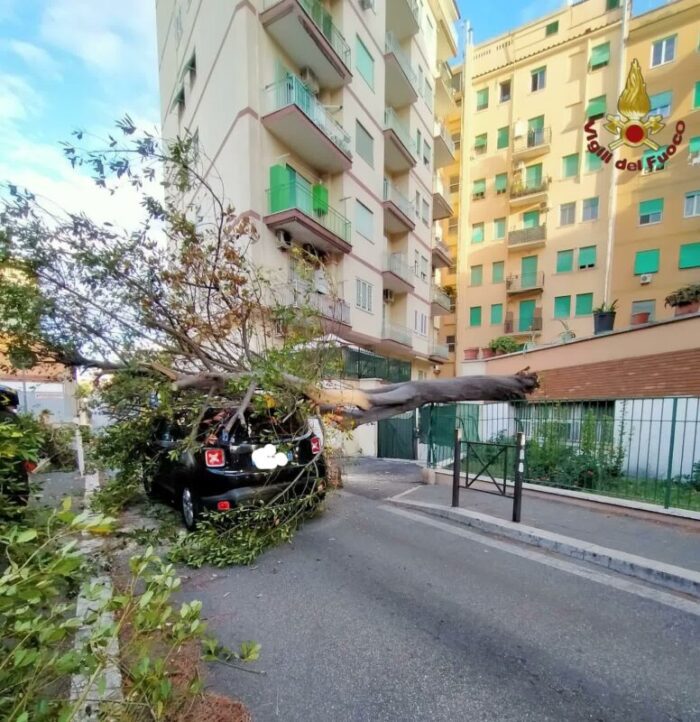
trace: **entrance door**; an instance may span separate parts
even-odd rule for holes
[[[539,188],[542,184],[543,170],[542,164],[535,164],[526,168],[526,187],[529,189]]]
[[[519,311],[518,332],[528,332],[533,327],[535,312],[535,300],[524,300],[519,303]]]
[[[529,119],[528,124],[528,147],[534,147],[542,144],[544,140],[544,115]]]
[[[291,189],[291,194],[295,202],[294,206],[310,216],[313,216],[313,209],[311,183],[291,166],[287,165]]]
[[[531,288],[536,286],[538,267],[538,256],[526,256],[521,259],[521,284],[522,288]]]
[[[539,226],[540,212],[535,210],[536,211],[528,211],[523,214],[523,227],[527,229],[528,228],[535,228]]]
[[[377,456],[382,458],[405,459],[415,460],[416,456],[415,442],[416,432],[416,413],[412,411],[401,415],[378,421],[378,447]]]

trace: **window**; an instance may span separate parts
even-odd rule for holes
[[[499,99],[501,103],[509,101],[511,98],[511,80],[500,82],[499,87]]]
[[[371,313],[373,310],[373,285],[359,278],[356,281],[356,306],[363,310]]]
[[[494,220],[494,240],[501,240],[505,238],[506,232],[506,218],[499,218]]]
[[[196,80],[197,72],[196,51],[193,52],[189,59],[185,65],[183,71],[183,76],[188,73],[189,77],[190,89]]]
[[[542,186],[543,178],[543,167],[541,163],[529,166],[526,168],[525,179],[525,184],[527,189],[538,189]]]
[[[634,270],[634,275],[639,275],[658,272],[660,259],[660,249],[650,249],[652,250],[639,251],[635,253]]]
[[[473,244],[483,243],[484,239],[484,222],[478,223],[472,225],[472,231],[471,240]]]
[[[695,83],[694,90],[693,108],[695,109],[700,108],[700,81]]]
[[[557,259],[556,272],[559,273],[571,272],[573,269],[573,264],[574,250],[564,250],[557,253]]]
[[[460,185],[460,179],[458,175],[454,176],[450,176],[449,181],[449,193],[458,193]]]
[[[420,254],[417,248],[414,252],[414,261],[413,266],[414,274],[417,278],[420,273]]]
[[[576,316],[583,316],[592,314],[593,302],[593,293],[576,294],[575,310]]]
[[[606,5],[606,10],[609,11],[616,9],[620,7],[620,0],[607,0]]]
[[[649,322],[653,321],[655,317],[655,308],[656,304],[655,300],[642,300],[638,301],[634,301],[632,304],[632,309],[631,311],[632,315],[643,313],[649,313]]]
[[[665,161],[663,160],[663,156],[666,152],[667,146],[662,146],[657,151],[649,149],[644,152],[642,158],[642,174],[646,175],[664,170],[665,166]]]
[[[420,151],[422,147],[422,134],[419,128],[416,131],[416,149],[419,154],[421,152]]]
[[[531,71],[531,91],[534,92],[544,89],[546,84],[546,67],[542,67],[535,70]]]
[[[689,142],[689,162],[693,165],[697,165],[700,161],[700,136],[696,136],[691,138]]]
[[[172,106],[173,111],[176,107],[180,114],[184,111],[185,105],[185,92],[184,87],[181,87],[177,93],[174,99]]]
[[[491,304],[490,321],[491,325],[499,325],[503,323],[503,303]]]
[[[562,160],[562,174],[563,178],[577,177],[579,169],[579,153],[569,155],[564,156]]]
[[[687,269],[700,267],[700,242],[681,245],[679,255],[679,269]]]
[[[448,352],[450,353],[454,353],[455,349],[456,338],[455,335],[447,335],[446,338],[446,343],[448,347]]]
[[[661,222],[663,218],[664,199],[654,199],[641,202],[639,205],[639,225],[646,225],[655,224]]]
[[[582,221],[594,221],[598,219],[599,215],[599,197],[593,197],[595,198],[583,199],[583,208]]]
[[[560,206],[560,225],[562,226],[571,225],[575,223],[576,211],[576,202],[569,202]]]
[[[676,36],[672,36],[657,41],[652,44],[651,63],[651,67],[655,67],[673,61],[675,57],[676,41]]]
[[[356,153],[362,158],[372,167],[374,167],[373,154],[373,139],[370,134],[359,121],[356,121]]]
[[[610,43],[608,42],[595,46],[592,48],[589,66],[592,71],[606,66],[609,64],[610,56]]]
[[[429,109],[432,110],[433,104],[433,96],[434,98],[433,88],[426,75],[424,87],[424,99]]]
[[[604,117],[606,113],[606,96],[602,95],[591,99],[588,104],[586,114],[587,119],[598,119]]]
[[[366,46],[358,35],[356,37],[356,50],[355,54],[356,62],[356,68],[371,89],[374,89],[374,60]]]
[[[536,210],[532,211],[522,213],[523,225],[524,228],[537,228],[540,224],[540,212]]]
[[[499,128],[497,132],[497,149],[507,148],[509,144],[509,126],[504,126],[506,127]]]
[[[430,212],[429,203],[424,199],[422,199],[422,210],[421,217],[424,223],[427,224],[429,223]]]
[[[649,115],[659,115],[663,117],[667,117],[671,114],[672,92],[670,91],[660,93],[650,96],[651,108]]]
[[[691,217],[700,216],[700,191],[692,191],[694,192],[687,193],[685,197],[684,214],[685,218]]]
[[[415,204],[414,202],[415,212],[416,218],[419,218],[420,214],[421,196],[418,190],[415,193]]]
[[[358,200],[356,200],[355,209],[355,227],[358,233],[370,241],[374,241],[374,215],[371,210]]]
[[[504,261],[492,262],[492,283],[502,283],[504,279]]]
[[[483,281],[483,265],[470,266],[470,286],[478,286],[482,285]]]
[[[422,255],[420,257],[420,278],[424,281],[428,281],[428,258]]]
[[[475,137],[474,144],[474,148],[477,154],[482,154],[486,152],[487,148],[487,133],[483,133]]]
[[[459,224],[459,220],[457,216],[454,216],[449,219],[448,224],[448,232],[457,232],[458,230]]]
[[[477,327],[481,326],[482,320],[482,311],[481,306],[470,307],[470,317],[469,325],[472,327]]]
[[[508,178],[507,173],[502,173],[495,176],[495,188],[497,194],[502,194],[506,193],[507,189],[507,182]]]
[[[420,313],[416,310],[414,310],[414,331],[420,335],[425,336],[427,333],[427,317],[425,313]]]
[[[603,162],[599,156],[590,152],[586,152],[586,172],[596,172],[600,170],[603,166]]]
[[[579,249],[579,253],[578,266],[579,270],[591,268],[594,268],[596,264],[596,253],[597,251],[596,246],[587,246]]]
[[[424,166],[429,168],[431,160],[431,147],[425,140],[423,143],[423,158]]]
[[[461,132],[458,131],[451,136],[454,146],[456,150],[459,150],[461,145]]]
[[[478,179],[473,182],[472,198],[475,200],[482,199],[485,197],[486,185],[486,179]]]
[[[544,123],[544,115],[540,115],[529,119],[528,120],[527,147],[536,147],[543,144],[547,141]]]
[[[484,88],[477,91],[476,96],[476,111],[482,110],[487,108],[489,103],[489,88]]]
[[[547,37],[558,33],[559,27],[559,21],[555,21],[548,24],[545,29],[545,36]]]
[[[569,318],[571,314],[571,296],[559,296],[554,298],[554,319]]]

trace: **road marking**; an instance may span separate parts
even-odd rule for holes
[[[552,567],[571,574],[668,606],[693,615],[700,616],[700,604],[688,599],[640,584],[623,577],[606,574],[553,557],[543,553],[520,547],[516,544],[494,539],[476,532],[470,531],[405,510],[383,505],[380,508],[386,511],[492,548]]]
[[[417,485],[404,491],[394,496],[388,498],[385,500],[397,500],[414,492],[418,490],[423,485]]]

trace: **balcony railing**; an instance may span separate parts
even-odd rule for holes
[[[342,34],[333,22],[332,16],[319,0],[296,0],[310,18],[319,31],[323,34],[347,67],[351,67],[350,54],[350,47]],[[263,8],[265,10],[279,3],[281,0],[265,0]]]
[[[413,219],[415,212],[415,207],[413,203],[387,179],[385,177],[384,182],[383,199],[392,203],[398,207],[408,218]]]
[[[409,264],[406,254],[400,253],[389,253],[386,258],[384,270],[394,274],[412,286],[414,282],[414,269]]]
[[[431,289],[431,301],[435,303],[448,310],[452,310],[452,300],[450,296],[440,287],[434,284]]]
[[[444,125],[440,122],[436,122],[434,128],[434,138],[441,138],[448,148],[450,153],[454,156],[456,154],[456,150],[454,142],[451,136],[447,131]]]
[[[296,76],[290,74],[286,79],[275,83],[267,89],[267,112],[270,113],[294,105],[300,109],[312,123],[318,127],[335,145],[347,155],[351,156],[351,142],[349,134],[333,119],[325,108]]]
[[[391,340],[406,346],[412,346],[412,333],[407,327],[384,320],[382,332],[382,339]]]
[[[546,225],[543,225],[511,231],[508,234],[508,246],[515,246],[540,241],[544,241],[546,238]]]
[[[449,359],[449,349],[448,345],[433,341],[430,345],[429,355],[433,357]]]
[[[415,90],[417,87],[417,78],[416,74],[412,68],[409,58],[401,48],[393,33],[387,32],[385,40],[385,52],[394,54],[401,68]]]
[[[510,198],[519,198],[547,191],[549,186],[549,180],[544,180],[537,184],[524,185],[512,184],[510,191]]]
[[[392,108],[385,108],[385,129],[393,130],[399,138],[404,146],[415,156],[417,155],[415,140],[411,136],[409,129],[403,124]]]
[[[437,75],[442,81],[444,83],[445,89],[450,96],[454,98],[456,92],[454,86],[454,76],[449,64],[443,61],[437,65]]]
[[[512,275],[507,277],[506,282],[506,292],[511,293],[522,292],[530,290],[535,290],[543,288],[544,282],[544,272],[534,272],[521,275]]]
[[[551,128],[541,128],[529,129],[524,136],[518,138],[514,138],[514,143],[513,148],[516,153],[536,148],[550,144],[551,140]]]
[[[314,188],[302,183],[298,180],[290,183],[275,185],[267,190],[269,212],[272,214],[292,210],[297,210],[303,213],[343,240],[347,243],[351,243],[351,224],[347,218],[329,206],[323,194],[315,193]]]
[[[504,334],[521,334],[536,333],[542,331],[542,324],[541,309],[537,309],[540,313],[532,317],[512,318],[504,320]]]
[[[296,278],[290,283],[288,294],[289,304],[295,307],[306,307],[315,311],[324,318],[350,326],[350,306],[341,298],[320,291],[307,282]]]

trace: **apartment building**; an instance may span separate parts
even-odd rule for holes
[[[157,0],[157,16],[162,125],[165,137],[194,132],[226,195],[240,213],[254,218],[261,237],[249,253],[294,292],[298,283],[289,249],[298,245],[317,257],[331,281],[319,280],[311,290],[313,303],[329,331],[377,355],[367,368],[392,368],[394,378],[426,377],[447,360],[446,347],[438,342],[439,317],[450,313],[450,299],[434,281],[436,269],[449,263],[442,246],[433,240],[434,182],[437,168],[453,161],[439,122],[441,115],[454,112],[454,92],[446,86],[449,70],[445,62],[457,53],[456,21],[459,14],[453,0],[262,0],[218,3],[201,0]]]
[[[464,98],[468,151],[463,157],[462,176],[469,212],[462,215],[458,281],[457,348],[468,356],[503,334],[530,344],[554,343],[572,333],[579,337],[593,334],[592,310],[602,302],[619,298],[617,327],[629,325],[631,313],[648,309],[655,317],[672,315],[672,310],[663,311],[663,296],[683,284],[698,279],[700,161],[691,162],[700,152],[698,136],[700,6],[691,0],[680,0],[635,18],[630,4],[615,0],[584,0],[468,50]],[[606,126],[615,115],[633,59],[638,59],[650,99],[650,114],[661,114],[666,127],[651,140],[663,146],[657,151],[645,145],[606,151],[616,137]],[[644,161],[671,143],[679,119],[687,127],[676,157],[651,172],[623,170],[615,165],[622,159]],[[598,153],[588,151],[592,138],[602,147]]]

